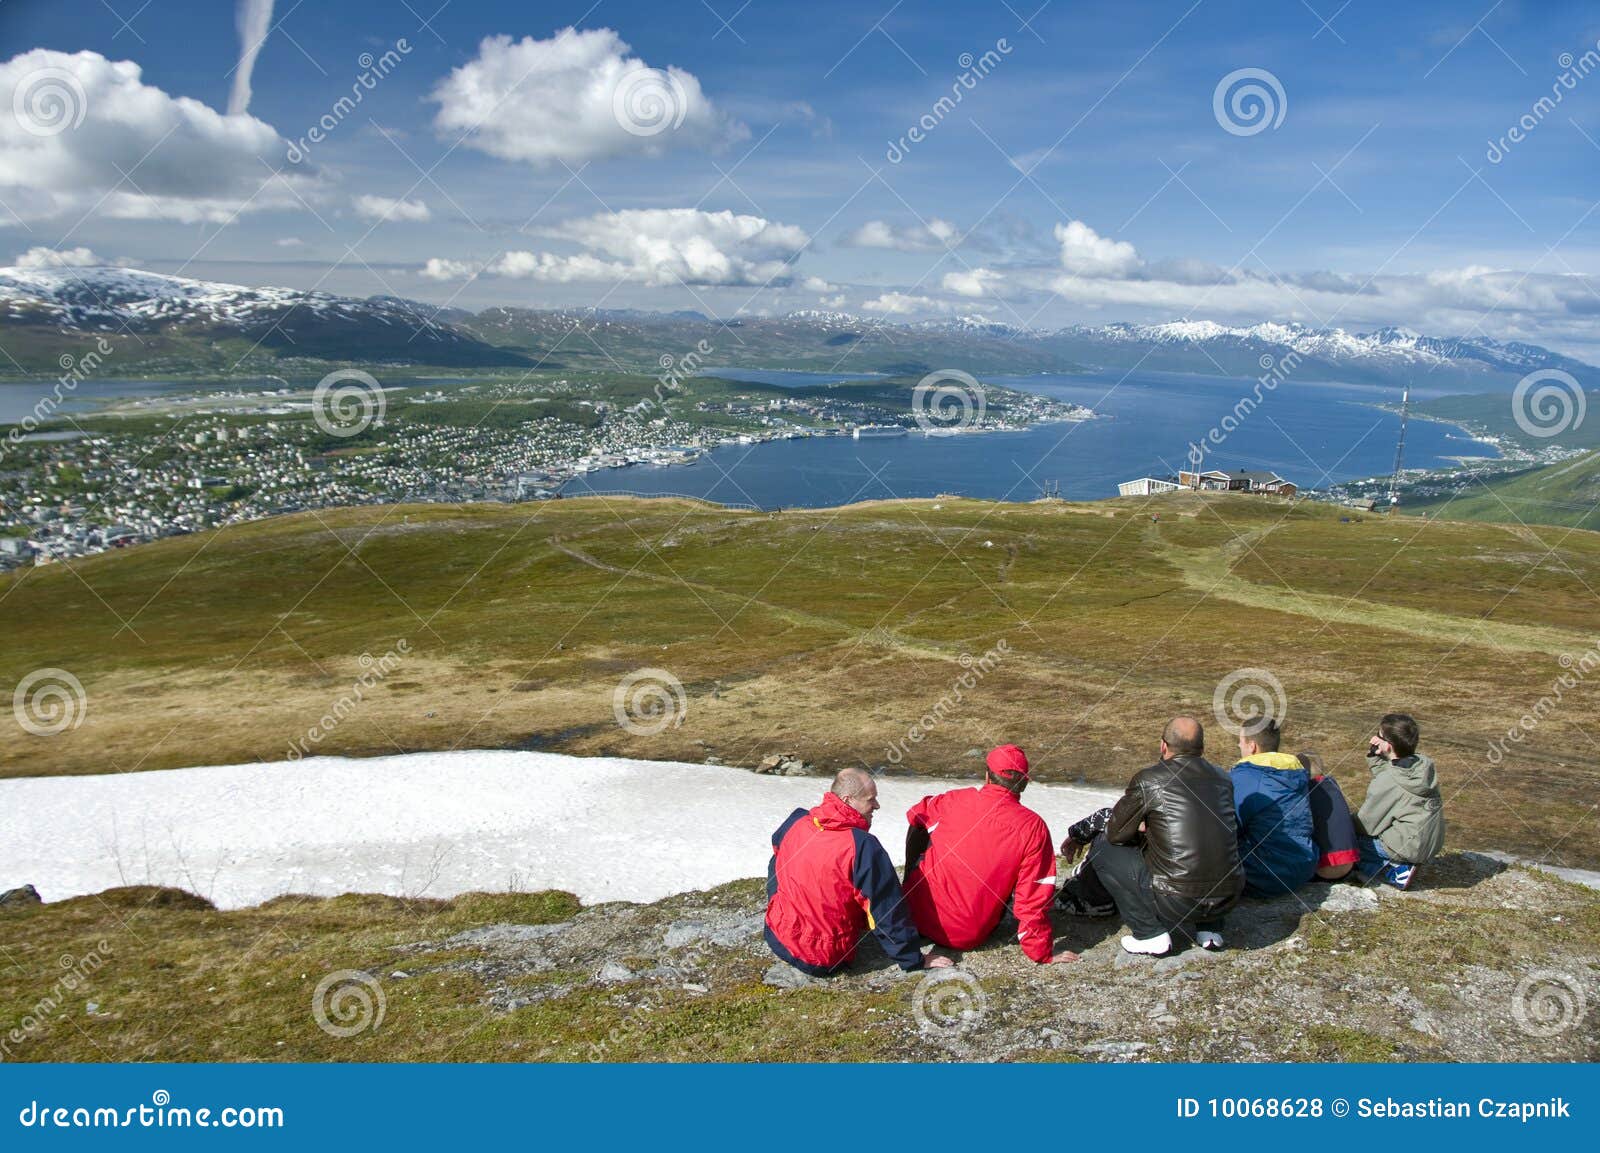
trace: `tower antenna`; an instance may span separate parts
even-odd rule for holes
[[[1410,383],[1404,388],[1400,418],[1400,427],[1394,466],[1388,496],[1388,502],[1391,509],[1399,504],[1398,492],[1403,464],[1404,443],[1408,418]]]

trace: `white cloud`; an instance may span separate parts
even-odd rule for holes
[[[706,98],[696,77],[680,68],[653,69],[630,54],[630,47],[610,28],[579,31],[569,26],[545,41],[527,37],[515,42],[507,35],[484,38],[474,59],[455,69],[435,87],[430,98],[440,106],[434,124],[443,135],[467,134],[466,144],[500,158],[542,164],[560,161],[575,164],[626,154],[658,154],[671,147],[711,145],[748,135],[743,126],[726,120]]]
[[[425,222],[431,218],[431,212],[424,201],[368,195],[359,195],[353,198],[353,204],[358,214],[367,219],[412,222]]]
[[[288,248],[301,247],[306,243],[298,237],[290,236],[276,239],[273,243],[277,247]]]
[[[837,286],[820,277],[807,275],[801,283],[801,287],[807,292],[830,293],[838,291]]]
[[[191,98],[174,96],[142,82],[140,66],[130,61],[111,61],[95,52],[66,53],[38,48],[0,63],[0,109],[17,109],[17,115],[0,115],[0,196],[22,220],[91,212],[111,218],[224,222],[240,211],[297,206],[293,186],[313,183],[305,174],[271,175],[288,147],[271,126],[249,115],[225,116]]]
[[[236,13],[236,24],[241,46],[240,57],[236,65],[228,108],[229,116],[245,112],[251,99],[253,70],[259,53],[271,29],[274,0],[240,0]]]
[[[474,278],[481,270],[470,262],[453,260],[442,258],[430,258],[417,273],[424,278],[443,281],[464,280]]]
[[[577,245],[582,251],[575,254],[525,251],[506,252],[480,271],[486,275],[551,282],[624,281],[653,286],[688,285],[788,285],[791,265],[810,239],[800,228],[748,215],[687,209],[651,209],[605,213],[579,219],[545,230],[545,235]],[[461,279],[473,272],[471,264],[435,257],[420,272],[431,279]]]
[[[943,290],[968,298],[978,298],[992,295],[995,287],[1003,280],[1001,274],[989,269],[981,267],[963,271],[947,273],[942,280]]]
[[[1054,230],[1055,239],[1061,244],[1060,261],[1068,273],[1081,277],[1118,279],[1128,277],[1138,272],[1143,264],[1132,244],[1102,237],[1081,220],[1074,220],[1065,225],[1057,224]]]
[[[43,246],[35,246],[15,257],[13,263],[16,268],[32,270],[48,268],[101,266],[109,263],[86,247],[58,250]]]
[[[921,311],[946,311],[950,308],[946,303],[924,295],[903,294],[897,291],[888,291],[873,299],[866,301],[862,306],[865,310],[893,315],[906,315]]]
[[[950,222],[932,217],[927,223],[898,227],[881,220],[871,220],[845,235],[840,242],[847,247],[885,249],[909,252],[942,250],[959,242],[958,229]]]

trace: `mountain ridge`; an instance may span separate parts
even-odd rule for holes
[[[16,372],[53,370],[78,336],[98,333],[121,347],[120,362],[150,371],[231,373],[300,362],[381,363],[464,368],[603,367],[655,372],[662,357],[709,340],[721,361],[747,368],[804,367],[835,371],[924,372],[946,367],[997,374],[1141,369],[1250,377],[1272,370],[1281,378],[1393,385],[1423,376],[1431,383],[1481,392],[1508,386],[1527,372],[1551,368],[1596,381],[1596,367],[1533,344],[1486,337],[1438,337],[1395,325],[1364,333],[1270,321],[1240,327],[1193,320],[1032,329],[971,314],[939,320],[898,321],[820,309],[720,321],[695,311],[652,312],[630,309],[490,307],[475,313],[387,294],[358,298],[311,290],[237,285],[114,266],[0,268],[0,332]]]

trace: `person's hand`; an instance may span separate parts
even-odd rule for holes
[[[1138,832],[1141,834],[1145,834],[1147,831],[1147,827],[1146,822],[1142,821],[1141,822],[1138,828]]]
[[[1069,950],[1061,950],[1054,953],[1047,963],[1052,964],[1074,963],[1081,960],[1080,955]]]
[[[1075,859],[1078,854],[1084,847],[1083,843],[1069,836],[1062,843],[1060,851],[1060,855],[1070,860]]]
[[[951,967],[955,964],[949,957],[936,954],[929,954],[923,958],[922,968],[929,969]]]
[[[1376,755],[1386,759],[1394,759],[1394,749],[1390,742],[1375,734],[1370,740],[1369,747]]]

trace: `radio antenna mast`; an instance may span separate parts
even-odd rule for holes
[[[1400,418],[1400,427],[1394,466],[1388,495],[1390,508],[1397,506],[1399,502],[1398,492],[1403,464],[1403,456],[1409,404],[1409,381],[1404,390]]]

